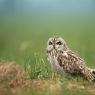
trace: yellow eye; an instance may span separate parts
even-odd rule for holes
[[[60,42],[55,43],[58,45],[62,45],[62,42],[58,41]]]
[[[50,45],[54,44],[50,41],[49,44]]]

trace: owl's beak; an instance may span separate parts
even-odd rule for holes
[[[55,45],[53,45],[54,50],[55,49]]]

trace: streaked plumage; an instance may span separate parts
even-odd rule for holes
[[[61,73],[65,72],[66,73],[70,74],[71,75],[82,75],[85,79],[90,80],[90,81],[95,79],[95,69],[88,68],[85,63],[83,59],[82,59],[76,54],[70,50],[66,44],[66,43],[63,38],[59,37],[53,37],[49,38],[49,39],[47,43],[47,49],[46,47],[48,59],[50,63],[52,68],[57,71]]]

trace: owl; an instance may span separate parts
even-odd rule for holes
[[[48,39],[47,44],[46,53],[47,51],[47,57],[52,69],[60,73],[64,73],[63,74],[65,73],[72,76],[74,75],[75,76],[77,75],[78,77],[78,75],[83,77],[83,78],[88,80],[90,81],[94,81],[95,77],[95,69],[92,69],[88,67],[85,63],[83,59],[80,58],[80,56],[70,50],[66,43],[64,39],[60,37],[52,37]]]

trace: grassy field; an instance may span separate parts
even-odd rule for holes
[[[32,80],[43,80],[47,81],[48,84],[54,84],[54,92],[58,90],[61,92],[60,95],[94,95],[94,83],[89,83],[79,78],[79,81],[76,77],[76,79],[71,79],[65,78],[62,76],[54,74],[51,70],[46,58],[46,50],[45,52],[46,45],[48,38],[54,35],[57,35],[63,37],[66,41],[68,45],[72,50],[76,52],[85,60],[87,65],[93,68],[95,68],[95,25],[95,19],[90,17],[91,18],[85,18],[85,19],[78,16],[74,17],[68,17],[64,16],[62,17],[51,15],[47,17],[46,13],[44,17],[35,15],[25,16],[22,15],[14,16],[9,15],[5,16],[0,16],[0,60],[3,61],[15,61],[16,63],[21,65],[29,75]],[[46,90],[41,92],[41,94],[46,95],[52,95],[52,93],[49,93],[49,90]],[[35,95],[39,94],[39,92],[33,90],[29,90],[29,95],[31,95],[31,93]],[[54,83],[50,82],[53,81]],[[58,86],[61,85],[60,87]]]

